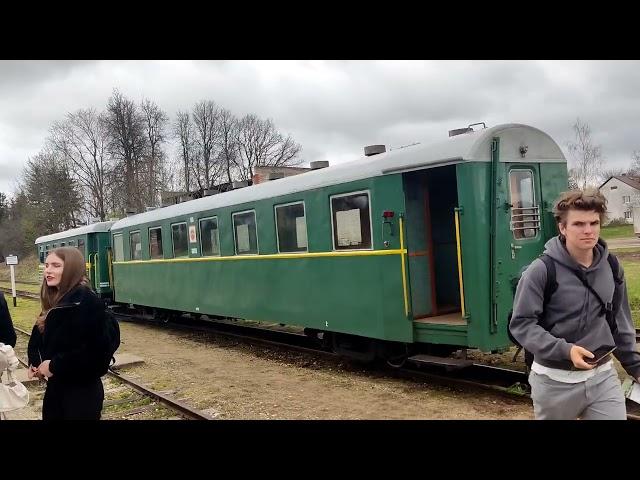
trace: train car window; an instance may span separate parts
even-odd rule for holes
[[[532,170],[511,170],[509,173],[509,181],[511,196],[511,228],[515,239],[531,238],[536,236],[540,227],[539,208],[536,204],[533,174]]]
[[[186,222],[172,225],[171,224],[172,232],[173,254],[174,258],[183,257],[188,257],[188,238],[187,227]]]
[[[161,227],[149,228],[149,239],[150,259],[159,259],[163,258],[163,247],[162,242]]]
[[[40,263],[44,263],[45,259],[45,254],[44,247],[42,246],[39,247],[40,253]]]
[[[114,252],[114,261],[119,262],[124,261],[123,238],[123,234],[117,234],[113,236]],[[83,246],[84,248],[84,241]]]
[[[84,239],[78,239],[78,245],[77,247],[83,256],[84,258],[85,252],[85,244]],[[122,235],[120,235],[120,239],[121,245],[122,247]]]
[[[211,217],[209,218],[204,218],[199,220],[200,234],[200,244],[202,256],[220,256],[220,250],[219,241],[218,222],[217,217]]]
[[[305,207],[303,202],[298,202],[294,203],[275,206],[276,230],[278,245],[278,249],[279,253],[304,252],[308,250],[307,232],[305,212]]]
[[[234,238],[236,254],[259,254],[255,211],[233,213]]]
[[[62,242],[61,245],[61,247],[64,247],[66,245],[65,242]]]
[[[130,260],[142,260],[142,246],[141,241],[140,230],[135,232],[130,232],[129,237],[130,235]]]
[[[332,222],[332,229],[334,250],[372,249],[371,232],[371,225],[369,192],[355,192],[350,194],[331,196]]]

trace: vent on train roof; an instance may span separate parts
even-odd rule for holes
[[[386,148],[385,145],[370,145],[364,147],[364,152],[365,156],[370,156],[386,152]]]
[[[318,161],[314,161],[310,162],[310,166],[311,170],[314,170],[328,167],[329,166],[329,162],[327,161],[322,160]]]
[[[487,128],[484,122],[481,122],[477,123],[471,124],[467,127],[458,129],[450,130],[449,131],[449,137],[451,137],[463,134],[470,133],[474,131],[472,127],[478,125],[483,125],[484,130],[485,129]]]

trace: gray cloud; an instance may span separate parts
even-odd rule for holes
[[[190,109],[197,100],[211,99],[240,116],[250,113],[273,119],[280,130],[293,136],[303,147],[304,161],[323,160],[337,163],[360,156],[364,145],[376,143],[398,146],[418,141],[427,142],[446,138],[448,130],[483,120],[490,125],[511,122],[531,124],[549,133],[566,152],[566,142],[572,138],[571,127],[577,116],[591,125],[595,142],[600,143],[609,166],[627,166],[632,151],[640,149],[636,131],[640,118],[640,61],[250,61],[2,61],[0,65],[0,191],[8,191],[27,159],[42,148],[49,126],[69,112],[90,106],[102,111],[114,87],[136,102],[146,97],[155,101],[174,119],[177,111]]]

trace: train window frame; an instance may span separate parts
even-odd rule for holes
[[[121,262],[125,261],[124,256],[124,238],[123,233],[118,233],[113,235],[113,244],[114,262]],[[118,252],[116,246],[117,242],[116,241],[116,237],[120,237],[120,242],[121,240],[120,246],[121,250],[120,251],[120,258],[118,258]]]
[[[260,250],[259,247],[259,240],[257,218],[256,209],[250,209],[232,213],[232,227],[234,239],[234,249],[235,255],[259,255]],[[254,218],[256,241],[256,253],[238,253],[238,246],[237,242],[235,218],[238,215],[246,214],[249,213],[253,213]]]
[[[183,221],[181,222],[170,223],[171,234],[172,256],[172,258],[189,258],[189,236],[187,222]],[[185,254],[178,257],[176,257],[175,250],[175,244],[173,232],[173,226],[185,225],[186,239],[186,247]]]
[[[162,239],[162,226],[160,225],[156,226],[148,227],[148,231],[149,255],[149,259],[152,260],[163,259],[164,257],[164,247]],[[159,235],[160,243],[160,255],[156,257],[153,256],[151,250],[151,230],[159,230],[160,232],[160,237]]]
[[[132,261],[139,261],[143,260],[142,255],[142,241],[141,232],[139,229],[134,231],[129,232],[129,240],[130,252],[129,259]],[[135,233],[139,235],[140,246],[140,258],[138,259],[133,258],[133,254],[134,250],[132,247],[132,237]]]
[[[332,251],[370,251],[374,250],[374,241],[372,215],[372,202],[370,190],[366,189],[367,190],[359,190],[345,193],[330,195],[329,200],[329,204],[332,235]],[[338,198],[360,195],[362,194],[366,194],[368,199],[369,219],[369,226],[370,246],[365,248],[336,248],[336,241],[334,219],[333,199]]]
[[[202,258],[203,257],[220,257],[221,255],[220,235],[219,220],[217,215],[212,216],[200,218],[198,219],[199,239],[199,245]],[[205,255],[202,244],[203,235],[202,230],[202,222],[209,220],[216,220],[216,234],[218,249],[218,254]]]
[[[509,203],[511,206],[511,216],[510,227],[514,240],[521,241],[538,239],[541,231],[540,206],[537,201],[535,171],[531,168],[524,168],[521,167],[517,168],[511,168],[508,172]],[[538,219],[537,221],[538,225],[529,228],[529,230],[533,229],[535,231],[535,235],[531,236],[525,236],[524,234],[525,230],[521,230],[523,235],[522,237],[517,237],[516,234],[517,230],[513,229],[513,193],[511,185],[511,175],[515,172],[526,172],[530,174],[531,182],[532,203],[534,207],[538,209],[538,213],[531,216],[537,215]],[[531,220],[534,222],[537,220]]]
[[[286,253],[299,254],[308,253],[309,249],[308,240],[308,228],[306,214],[306,206],[304,200],[275,205],[274,206],[274,219],[276,235],[276,241],[277,249],[278,253]],[[304,250],[290,251],[282,251],[280,248],[280,238],[278,224],[278,220],[277,209],[300,204],[304,207],[303,208],[304,216],[303,214],[305,230],[306,245]]]
[[[83,238],[78,238],[77,245],[76,249],[77,248],[80,251],[84,259],[85,253],[85,242]],[[123,254],[124,256],[124,251]]]

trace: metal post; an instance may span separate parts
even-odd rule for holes
[[[10,265],[11,279],[12,294],[13,300],[13,306],[16,307],[17,305],[16,297],[15,276],[14,265]]]

